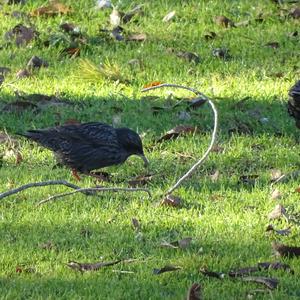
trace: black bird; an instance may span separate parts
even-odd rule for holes
[[[296,82],[296,84],[289,90],[288,113],[295,119],[297,128],[300,128],[300,80]]]
[[[30,130],[21,135],[26,137],[53,151],[55,155],[62,164],[71,168],[76,179],[81,180],[77,173],[78,172],[89,175],[93,175],[89,171],[113,165],[121,164],[126,161],[129,156],[134,155],[138,155],[144,160],[145,166],[149,163],[144,154],[143,149],[142,142],[138,134],[132,130],[127,128],[113,128],[112,126],[98,122],[89,122],[89,123],[65,125],[46,129],[34,130]]]

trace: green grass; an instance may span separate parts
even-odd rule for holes
[[[123,26],[130,32],[147,33],[146,42],[118,42],[99,35],[99,28],[107,28],[110,10],[96,11],[94,1],[65,1],[72,6],[74,14],[49,18],[39,17],[31,20],[40,34],[38,40],[20,48],[7,44],[3,34],[22,21],[4,14],[17,10],[28,13],[45,1],[27,1],[25,5],[4,5],[0,13],[0,66],[10,67],[13,71],[7,76],[0,92],[1,110],[7,102],[15,101],[14,89],[24,93],[58,94],[61,98],[75,101],[71,106],[54,106],[36,112],[29,110],[20,114],[0,111],[0,129],[12,135],[29,129],[53,126],[70,118],[82,121],[100,121],[112,123],[116,116],[120,117],[119,126],[128,126],[142,134],[147,156],[151,163],[148,170],[144,170],[140,160],[132,157],[124,165],[107,169],[115,181],[104,185],[128,186],[127,181],[135,176],[151,172],[158,174],[147,185],[154,196],[150,199],[144,194],[106,193],[93,198],[78,194],[38,207],[34,206],[38,201],[56,193],[67,191],[64,187],[33,188],[0,201],[0,299],[183,299],[192,283],[199,282],[203,288],[204,299],[245,299],[248,291],[255,289],[259,285],[229,279],[221,280],[205,277],[198,272],[201,266],[217,272],[253,265],[259,262],[277,260],[272,255],[271,244],[274,240],[293,245],[300,245],[299,227],[293,226],[291,235],[284,237],[267,234],[268,214],[278,202],[294,213],[300,212],[299,195],[293,191],[299,185],[296,179],[277,186],[284,196],[279,200],[271,200],[270,169],[278,169],[285,173],[299,169],[299,134],[286,111],[287,91],[299,77],[299,37],[292,38],[287,35],[299,28],[299,21],[289,18],[283,19],[276,15],[280,10],[270,1],[174,1],[149,1],[144,7],[145,15]],[[178,120],[178,113],[187,107],[184,102],[178,107],[153,115],[151,108],[155,106],[172,106],[179,100],[175,97],[168,98],[170,89],[151,92],[157,99],[145,98],[140,89],[152,81],[170,82],[195,87],[214,99],[220,115],[218,143],[224,152],[213,152],[206,163],[174,193],[183,199],[183,208],[170,208],[157,205],[163,194],[205,151],[210,139],[212,119],[209,107],[205,106],[190,112],[191,120]],[[31,182],[54,179],[64,179],[74,182],[68,169],[54,167],[55,161],[51,153],[30,142],[18,138],[16,147],[24,159],[17,165],[9,143],[0,144],[0,191]],[[88,38],[87,43],[81,50],[81,57],[99,65],[107,60],[117,65],[130,82],[118,84],[106,80],[98,82],[83,80],[78,58],[61,57],[60,51],[69,45],[63,43],[56,46],[44,47],[43,43],[50,33],[56,33],[61,22],[75,22]],[[279,278],[279,288],[272,292],[272,299],[300,299],[298,278],[300,267],[297,259],[284,259],[295,271],[295,275],[277,271],[262,272],[258,274]],[[132,264],[121,264],[81,275],[65,266],[69,260],[81,262],[109,261],[130,258],[140,259]],[[198,125],[200,133],[153,146],[153,141],[178,124]],[[49,68],[40,70],[31,78],[15,81],[15,73],[25,66],[31,55],[37,55],[49,62]],[[227,29],[220,27],[213,22],[213,17],[222,14],[237,22],[255,18],[261,11],[267,16],[262,23],[252,21],[249,26]],[[197,65],[185,61],[167,52],[168,47],[199,53],[202,62]],[[193,241],[187,249],[169,249],[158,247],[163,240],[173,241],[192,236]],[[233,59],[226,61],[211,56],[212,48],[227,47]],[[182,270],[153,276],[153,269],[162,267],[168,264],[181,266]],[[241,175],[259,175],[254,187],[240,182]],[[177,11],[174,20],[165,24],[161,20],[171,10]],[[131,226],[131,218],[139,219],[142,231],[137,234]],[[215,31],[219,37],[207,42],[202,36],[209,31]],[[126,12],[133,6],[130,1],[123,1],[118,4]],[[94,179],[84,177],[80,185],[94,186]],[[280,42],[280,48],[274,49],[263,46],[268,42]],[[141,65],[133,68],[127,63],[131,59],[140,59]],[[176,97],[192,97],[188,92],[172,91]],[[219,169],[220,177],[216,182],[212,182],[210,175]],[[35,268],[33,273],[16,273],[17,269]],[[42,249],[40,245],[50,241],[54,245],[52,249]],[[289,226],[283,221],[274,223],[278,229]],[[260,295],[256,299],[270,299],[270,293]],[[278,78],[273,74],[283,72],[283,77]],[[113,270],[134,272],[125,274]],[[237,104],[247,96],[245,103]],[[179,153],[189,156],[183,159]],[[293,5],[284,5],[287,10]]]

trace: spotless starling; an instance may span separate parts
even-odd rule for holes
[[[135,155],[139,156],[143,159],[145,166],[148,165],[148,161],[144,154],[141,138],[136,132],[128,128],[115,128],[106,124],[98,122],[88,122],[90,123],[64,125],[51,128],[35,130],[30,130],[21,135],[26,137],[53,151],[59,162],[67,166],[72,169],[74,177],[80,180],[77,172],[89,175],[91,175],[89,171],[109,166],[121,164],[127,160],[131,155]]]

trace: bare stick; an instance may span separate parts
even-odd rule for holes
[[[214,145],[216,140],[218,124],[218,113],[216,108],[213,102],[206,96],[202,93],[192,88],[179,85],[175,84],[162,84],[152,87],[143,89],[142,92],[144,92],[160,88],[167,87],[173,87],[188,90],[204,98],[210,105],[212,109],[214,116],[214,124],[211,141],[209,146],[207,150],[199,161],[198,161],[176,182],[174,186],[173,186],[168,190],[167,194],[171,194],[174,190],[178,188],[184,180],[191,176],[198,167],[202,165],[205,160],[206,160]]]
[[[54,185],[63,185],[76,190],[80,189],[80,187],[64,180],[53,180],[49,181],[39,182],[29,183],[14,189],[1,193],[0,194],[0,199],[2,199],[9,196],[20,192],[27,189],[34,187],[40,187]]]
[[[151,197],[151,194],[149,190],[144,188],[131,188],[113,187],[103,187],[99,188],[80,188],[75,190],[75,191],[58,194],[51,196],[48,198],[40,201],[37,205],[38,206],[50,201],[54,201],[60,198],[70,195],[80,192],[83,193],[90,192],[94,192],[103,191],[101,192],[110,191],[117,192],[121,191],[130,192],[137,192],[142,191],[148,193],[149,197]]]
[[[285,182],[291,179],[294,179],[300,175],[300,170],[296,170],[289,173],[285,174],[282,175],[273,182],[272,182],[271,186],[272,186],[279,183]]]

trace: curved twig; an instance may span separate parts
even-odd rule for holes
[[[103,187],[99,188],[80,188],[75,190],[75,191],[58,194],[49,197],[49,198],[42,200],[36,204],[38,206],[50,201],[54,201],[60,198],[70,195],[72,195],[79,192],[84,193],[88,192],[92,192],[103,191],[101,192],[110,191],[117,192],[121,191],[130,192],[137,192],[142,191],[148,193],[149,197],[151,197],[151,194],[149,190],[144,188],[131,188],[113,187]]]
[[[82,189],[79,186],[75,185],[64,180],[49,180],[51,181],[47,181],[39,182],[29,183],[14,189],[1,193],[0,194],[0,199],[2,199],[9,196],[20,192],[27,189],[34,187],[40,187],[54,185],[63,185],[76,190]]]
[[[214,116],[214,124],[211,141],[209,146],[207,150],[199,161],[196,162],[171,188],[167,191],[167,195],[172,193],[173,191],[179,187],[184,180],[191,176],[196,169],[206,160],[214,145],[216,140],[218,124],[218,113],[216,108],[213,102],[206,96],[202,93],[192,88],[175,84],[163,84],[159,85],[143,89],[142,92],[144,92],[160,88],[167,87],[172,87],[184,89],[192,92],[204,98],[210,105],[212,109]]]

